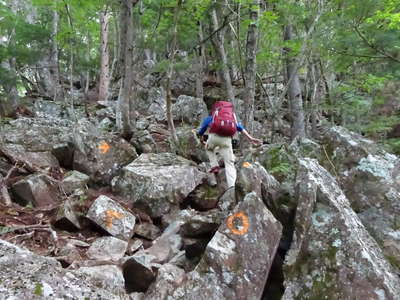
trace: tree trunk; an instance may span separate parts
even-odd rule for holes
[[[172,111],[172,99],[171,86],[171,82],[174,66],[174,61],[177,44],[177,29],[179,14],[182,3],[183,0],[177,0],[177,4],[175,8],[174,15],[174,19],[172,37],[172,41],[170,47],[170,51],[169,55],[170,59],[166,78],[166,114],[168,125],[172,138],[172,140],[175,146],[178,145],[178,140],[173,120]]]
[[[110,74],[111,80],[112,78],[113,82],[116,76],[116,71],[117,65],[119,61],[120,48],[119,47],[120,37],[120,33],[118,19],[114,17],[113,27],[113,31],[112,36],[114,36],[113,41],[113,59]]]
[[[110,13],[106,8],[100,12],[101,36],[101,43],[100,48],[101,56],[100,73],[99,92],[98,101],[106,101],[108,98],[108,93],[110,81],[109,66],[109,50],[108,45],[109,25],[109,21]]]
[[[137,2],[139,0],[121,0],[120,29],[120,38],[121,42],[124,41],[124,50],[121,44],[121,67],[122,81],[119,93],[117,108],[117,126],[121,132],[122,136],[127,138],[131,135],[134,121],[136,121],[131,119],[131,112],[134,108],[132,96],[133,88],[133,73],[132,69],[133,65],[133,21],[132,17],[133,7]]]
[[[200,43],[199,47],[196,52],[197,56],[197,66],[196,87],[196,97],[202,99],[203,99],[204,95],[203,85],[204,71],[204,46]],[[202,41],[204,37],[203,36],[203,31],[202,24],[200,21],[198,25],[199,26],[198,37],[199,37],[199,41]]]
[[[54,6],[53,11],[52,27],[51,46],[51,50],[49,58],[50,64],[51,65],[50,72],[52,76],[53,86],[54,86],[53,95],[53,100],[57,100],[58,98],[63,96],[62,90],[60,84],[59,68],[58,59],[58,44],[57,39],[59,20],[59,15],[57,10]]]
[[[219,62],[221,63],[221,68],[220,73],[223,81],[227,96],[228,100],[232,102],[237,107],[237,101],[235,100],[230,74],[228,63],[227,55],[225,50],[224,41],[224,37],[221,31],[218,31],[219,25],[217,13],[217,9],[215,6],[218,2],[214,0],[214,7],[211,10],[211,16],[212,28],[214,32],[218,32],[214,36],[213,40],[215,40],[213,44],[217,53]]]
[[[250,13],[250,19],[251,21],[249,25],[247,38],[246,51],[246,61],[245,84],[245,112],[244,125],[249,131],[253,131],[254,108],[256,85],[256,76],[257,72],[256,57],[257,52],[258,30],[258,18],[260,6],[260,0],[253,0]]]
[[[286,78],[288,86],[288,93],[289,103],[291,118],[291,138],[292,140],[298,136],[300,138],[305,138],[305,127],[303,106],[303,102],[300,82],[296,67],[296,62],[295,58],[291,54],[291,49],[287,48],[285,49],[286,61]],[[293,39],[293,29],[291,24],[287,24],[284,29],[284,40],[289,41]]]

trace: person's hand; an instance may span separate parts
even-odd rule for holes
[[[264,142],[262,140],[255,138],[251,138],[251,140],[250,140],[252,144],[256,145],[260,145]]]
[[[200,142],[204,145],[206,145],[206,143],[204,135],[202,136],[200,136]]]

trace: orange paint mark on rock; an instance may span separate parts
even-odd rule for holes
[[[124,215],[123,214],[113,210],[108,210],[105,212],[106,216],[106,221],[105,219],[106,226],[107,228],[111,228],[113,224],[113,220],[116,218],[118,219],[122,219]]]
[[[108,152],[110,148],[111,148],[109,144],[108,144],[104,141],[99,145],[98,149],[99,148],[102,154],[104,154]]]
[[[234,234],[238,235],[242,235],[246,234],[249,228],[249,220],[247,216],[244,212],[238,212],[228,217],[227,222],[227,226],[231,231]],[[235,225],[234,223],[236,219],[240,219],[241,221],[241,225],[239,226]]]
[[[252,167],[251,166],[251,164],[249,162],[245,162],[241,165],[246,168]]]

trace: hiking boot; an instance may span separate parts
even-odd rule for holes
[[[209,173],[218,174],[220,170],[220,167],[219,166],[216,166],[212,167],[209,171]]]

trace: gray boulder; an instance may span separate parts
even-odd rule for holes
[[[117,261],[122,258],[127,250],[128,246],[128,242],[122,240],[111,236],[107,237],[101,237],[95,240],[91,245],[87,251],[86,254],[89,259],[107,261]]]
[[[169,299],[194,299],[198,300],[205,299],[260,299],[262,294],[271,265],[277,249],[282,229],[281,225],[266,208],[262,201],[253,193],[247,195],[244,199],[222,225],[209,243],[201,260],[193,272],[188,273],[183,284],[172,292]]]
[[[125,284],[124,278],[122,274],[122,270],[118,266],[114,265],[101,265],[97,266],[87,267],[82,267],[77,270],[77,272],[91,276],[93,282],[104,288],[120,290],[124,290]]]
[[[180,95],[175,102],[172,107],[172,112],[174,120],[181,121],[188,124],[199,123],[202,119],[208,115],[207,107],[205,103],[201,99],[184,95]]]
[[[137,159],[123,168],[120,176],[114,178],[112,182],[113,191],[131,200],[135,206],[143,209],[152,217],[160,217],[165,214],[174,209],[178,209],[179,204],[200,184],[205,176],[205,174],[199,171],[193,163],[179,156],[169,153],[163,153],[157,154],[150,153],[142,155]]]
[[[54,225],[58,228],[65,230],[76,231],[74,230],[81,229],[81,227],[78,217],[74,210],[72,201],[70,199],[66,199],[60,206],[57,211],[57,213],[54,221]]]
[[[181,285],[185,277],[185,272],[180,268],[171,264],[165,264],[158,269],[158,274],[157,278],[153,284],[149,288],[145,295],[145,299],[160,300],[167,299],[167,296],[172,293],[177,286]]]
[[[360,219],[369,232],[375,239],[383,250],[385,255],[390,262],[400,271],[400,233],[399,229],[400,219],[400,173],[400,160],[397,156],[388,153],[378,147],[375,143],[356,134],[348,131],[340,127],[336,127],[329,130],[326,134],[326,139],[329,143],[328,146],[332,151],[332,162],[338,172],[343,190],[350,202],[351,207],[357,212]]]
[[[144,223],[136,224],[135,229],[135,234],[150,240],[154,240],[161,234],[159,228],[153,224],[146,222],[142,222]]]
[[[62,268],[60,263],[56,259],[41,256],[31,253],[5,241],[0,240],[0,291],[2,299],[30,299],[34,300],[45,299],[115,299],[125,300],[129,299],[129,297],[120,285],[116,285],[111,288],[99,283],[98,279],[87,272],[71,271]]]
[[[66,142],[71,141],[71,130],[72,124],[70,121],[45,117],[47,118],[19,118],[10,122],[10,124],[6,125],[2,133],[4,139],[4,143],[22,145],[28,152],[40,152],[51,151],[54,145]]]
[[[310,159],[300,159],[297,179],[298,201],[293,242],[285,260],[285,292],[282,299],[321,299],[325,298],[334,299],[399,299],[400,281],[390,265],[385,259],[378,245],[367,231],[351,208],[348,200],[341,190],[333,177],[314,160]]]
[[[38,168],[50,168],[48,167],[58,168],[59,164],[56,158],[49,151],[33,152],[28,150],[25,146],[16,144],[6,144],[1,147],[1,151],[3,152],[14,161],[21,162],[25,164],[28,169],[34,170]]]
[[[85,188],[87,184],[89,181],[90,177],[78,171],[74,170],[65,174],[63,179],[61,183],[61,186],[63,190],[66,194],[70,194],[74,192],[76,190]]]
[[[156,276],[156,269],[154,263],[155,257],[151,255],[142,253],[138,253],[126,259],[122,266],[123,272],[124,277],[128,293],[137,292],[146,292],[151,283],[155,280]]]
[[[12,191],[15,196],[16,201],[22,205],[26,205],[30,204],[36,207],[40,207],[53,206],[59,202],[61,198],[61,196],[57,189],[57,185],[53,182],[49,182],[48,178],[44,175],[40,174],[32,174],[18,181],[12,185]]]
[[[140,101],[137,101],[137,109],[141,115],[150,115],[154,117],[156,121],[162,121],[166,120],[166,94],[164,89],[155,87],[153,88],[143,90],[138,94]]]
[[[105,195],[101,195],[95,200],[89,209],[86,217],[92,221],[110,234],[118,238],[125,240],[129,240],[132,236],[134,232],[134,228],[136,220],[135,216],[129,211],[123,207],[118,203]]]
[[[90,176],[91,180],[101,183],[108,184],[115,175],[118,170],[123,166],[129,163],[137,157],[137,154],[135,148],[123,139],[114,135],[102,132],[93,124],[82,119],[73,129],[73,137],[75,148],[73,164],[73,168]]]
[[[196,214],[186,219],[186,220],[182,225],[180,229],[180,234],[186,237],[200,237],[206,235],[211,235],[217,230],[221,223],[223,219],[221,212],[217,210]]]

